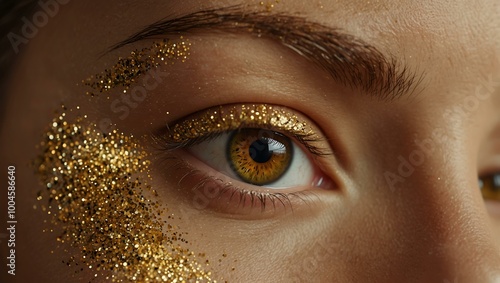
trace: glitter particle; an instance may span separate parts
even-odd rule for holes
[[[63,112],[53,122],[41,144],[42,152],[35,161],[37,172],[46,188],[38,194],[37,199],[48,201],[48,208],[41,206],[51,219],[50,224],[59,226],[63,232],[56,239],[62,243],[67,243],[81,251],[79,256],[72,255],[65,263],[70,267],[83,263],[87,268],[99,271],[95,276],[111,273],[111,281],[116,282],[132,281],[149,282],[213,282],[210,271],[205,271],[202,265],[197,262],[195,254],[187,248],[181,247],[179,242],[186,242],[180,233],[175,231],[172,225],[167,226],[167,232],[163,232],[164,223],[160,218],[161,213],[167,211],[161,204],[148,198],[148,193],[153,193],[149,183],[149,168],[148,153],[131,137],[115,130],[106,136],[99,133],[95,125],[80,117],[68,123]]]
[[[167,64],[174,64],[174,62],[179,60],[183,62],[188,58],[191,44],[188,40],[184,40],[178,43],[173,43],[169,40],[165,40],[160,42],[156,42],[150,47],[139,50],[132,51],[128,57],[124,58],[119,58],[117,63],[110,68],[99,74],[90,77],[82,81],[83,84],[92,88],[94,92],[87,92],[88,95],[94,96],[98,93],[105,92],[116,87],[123,87],[124,94],[134,82],[135,84],[137,78],[145,74],[152,69]]]

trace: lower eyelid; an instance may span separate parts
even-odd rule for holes
[[[297,211],[302,207],[310,207],[308,204],[319,200],[314,193],[315,189],[305,188],[298,188],[278,190],[266,189],[260,189],[254,185],[252,189],[247,184],[236,181],[232,181],[226,176],[200,161],[193,156],[189,156],[188,152],[182,150],[166,161],[172,163],[168,170],[175,171],[175,176],[169,177],[177,180],[172,182],[178,186],[177,191],[182,192],[189,205],[196,210],[211,211],[226,217],[249,218],[251,219],[271,217],[293,211]]]

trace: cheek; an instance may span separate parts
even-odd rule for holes
[[[78,251],[62,258],[74,270],[76,266],[82,266],[80,270],[92,270],[100,278],[111,277],[113,281],[130,280],[146,281],[151,280],[157,281],[164,278],[183,278],[210,279],[210,273],[202,270],[202,266],[194,259],[194,254],[183,247],[184,235],[168,222],[161,221],[160,216],[167,212],[164,204],[151,198],[156,193],[151,187],[149,155],[134,137],[114,131],[104,136],[86,117],[68,121],[66,111],[64,107],[64,112],[54,119],[40,144],[40,154],[33,164],[44,187],[39,195],[43,208],[48,214],[48,229],[61,230],[55,236],[62,245]]]

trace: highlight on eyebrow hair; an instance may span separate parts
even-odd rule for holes
[[[313,22],[301,17],[280,13],[273,14],[268,12],[258,11],[245,11],[242,6],[233,6],[199,11],[175,18],[161,20],[152,24],[111,48],[113,50],[143,39],[152,38],[168,34],[204,30],[216,30],[228,32],[248,32],[279,41],[283,45],[324,69],[337,81],[354,89],[360,89],[381,100],[393,100],[413,93],[423,78],[423,74],[418,76],[394,58],[388,58],[376,48],[351,35],[344,33],[337,29]]]

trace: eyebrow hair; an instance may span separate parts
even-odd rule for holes
[[[423,79],[423,74],[418,75],[392,57],[387,57],[376,48],[353,36],[342,32],[341,30],[306,20],[305,18],[281,13],[272,13],[261,11],[251,12],[245,11],[239,6],[234,6],[198,11],[175,18],[161,20],[150,25],[121,42],[113,46],[110,51],[140,40],[178,33],[204,30],[236,33],[242,31],[273,39],[327,71],[334,80],[353,89],[359,89],[381,100],[391,101],[414,92]]]

